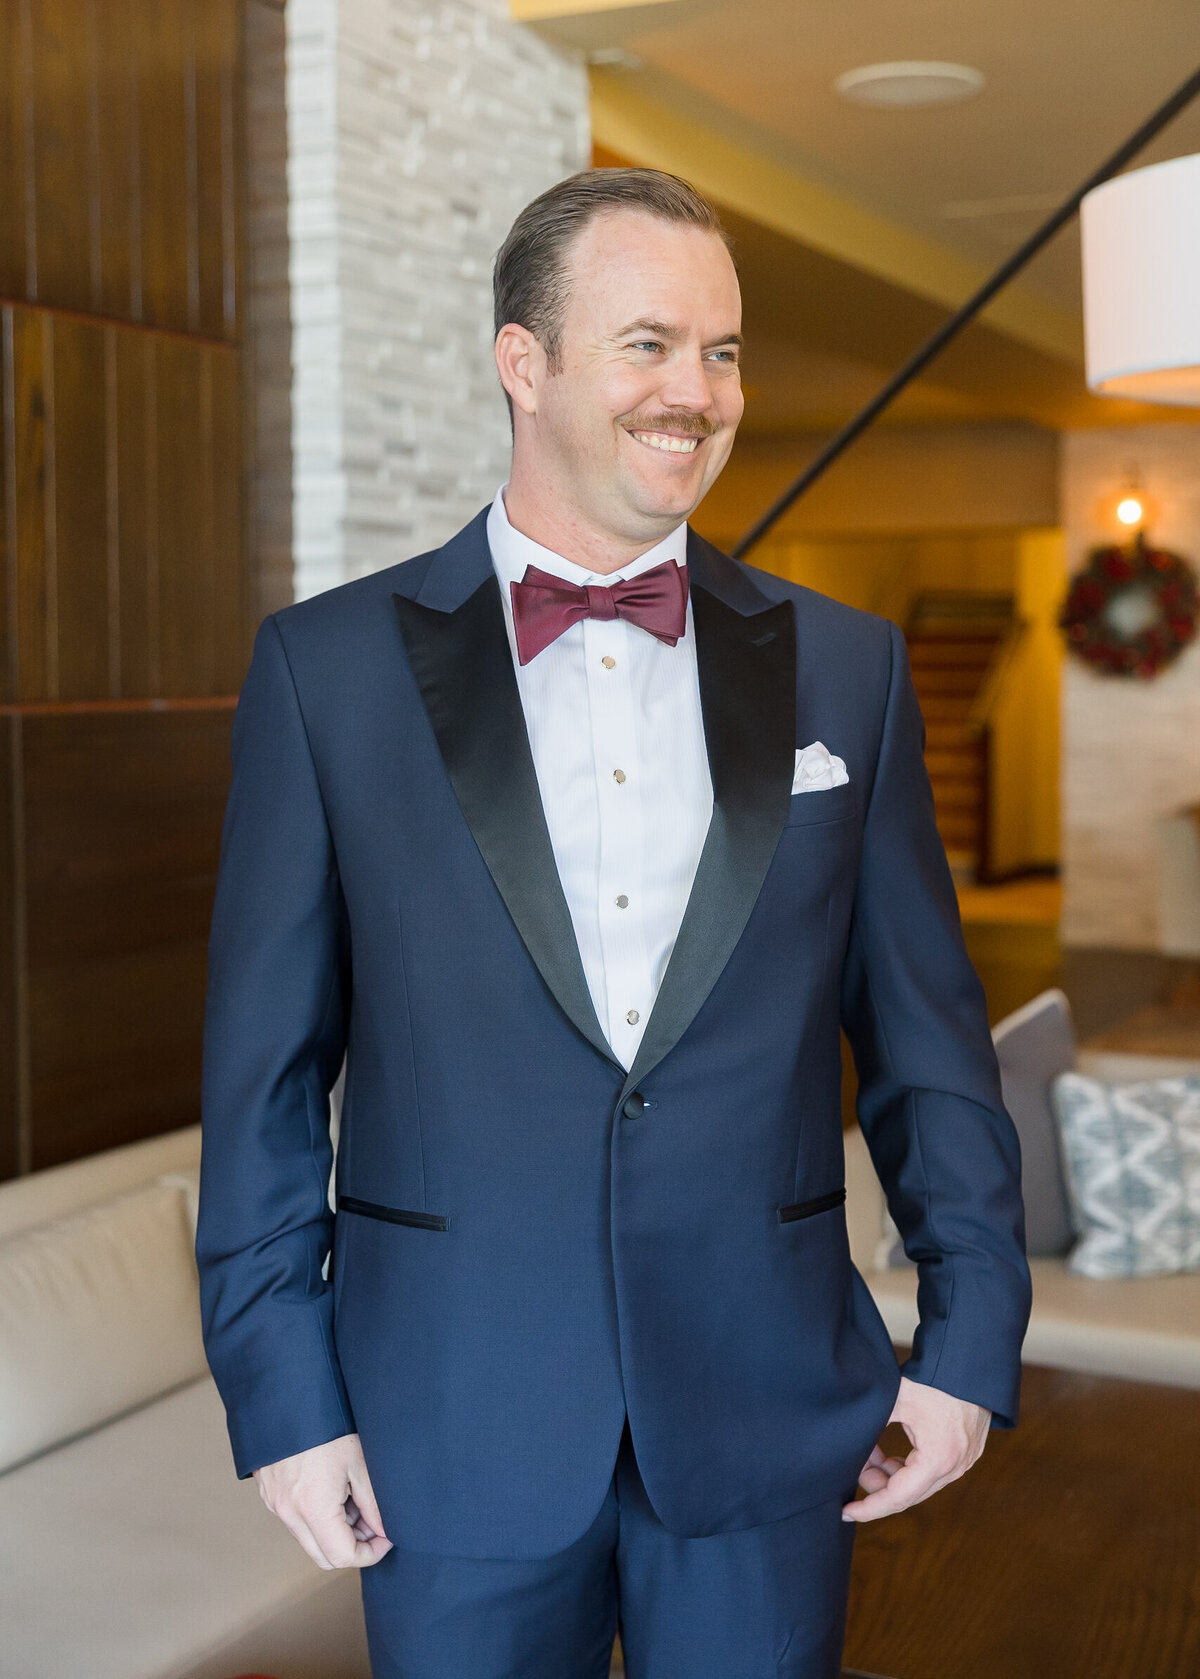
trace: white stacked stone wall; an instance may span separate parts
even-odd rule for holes
[[[1180,927],[1164,924],[1164,820],[1200,801],[1200,643],[1193,643],[1168,669],[1151,681],[1097,676],[1073,656],[1066,659],[1063,690],[1063,854],[1065,897],[1062,936],[1066,945],[1153,951],[1180,951]],[[1156,512],[1149,534],[1155,544],[1184,555],[1200,570],[1200,431],[1189,424],[1078,432],[1064,436],[1062,499],[1069,569],[1078,570],[1092,547],[1121,539],[1111,521],[1115,499],[1132,467]]]
[[[492,361],[491,271],[494,255],[520,207],[555,181],[586,166],[589,157],[588,86],[582,64],[511,20],[505,0],[289,0],[289,177],[294,377],[293,405],[295,592],[298,599],[441,543],[488,501],[507,473],[510,443],[507,413]]]

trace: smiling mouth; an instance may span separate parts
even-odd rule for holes
[[[685,437],[657,432],[631,431],[630,435],[642,444],[660,451],[691,455],[695,451],[703,439],[699,437]]]

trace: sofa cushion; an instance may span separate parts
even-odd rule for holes
[[[183,1188],[157,1182],[0,1241],[0,1470],[202,1374],[205,1368],[191,1230]]]
[[[256,1672],[288,1679],[369,1679],[357,1570],[321,1572],[263,1505],[253,1482],[236,1480],[220,1400],[210,1379],[205,1378],[0,1477],[0,1674],[17,1679],[217,1679]]]
[[[1118,1376],[1132,1382],[1164,1382],[1173,1387],[1200,1388],[1200,1273],[1170,1277],[1132,1277],[1105,1283],[1077,1275],[1060,1259],[1032,1259],[1028,1265],[1033,1277],[1033,1310],[1021,1355],[1026,1364],[1048,1364],[1058,1370],[1090,1370],[1094,1376]],[[917,1328],[917,1274],[915,1265],[909,1271],[879,1271],[866,1279],[892,1340],[910,1345]]]
[[[1200,1077],[1168,1078],[1119,1087],[1076,1074],[1067,1074],[1054,1081],[1054,1099],[1062,1130],[1075,1224],[1081,1239],[1069,1258],[1070,1270],[1095,1278],[1142,1277],[1200,1268]]]
[[[993,1031],[1004,1102],[1017,1130],[1022,1156],[1022,1186],[1026,1225],[1026,1251],[1030,1257],[1065,1255],[1072,1245],[1073,1227],[1058,1125],[1051,1097],[1052,1080],[1075,1066],[1075,1038],[1068,1000],[1062,990],[1049,989],[999,1022]],[[906,1268],[910,1265],[894,1223],[887,1216],[875,1268]]]
[[[154,1181],[167,1173],[198,1168],[201,1146],[201,1126],[196,1124],[172,1132],[108,1150],[0,1183],[0,1239],[62,1217]]]
[[[1026,1216],[1026,1249],[1031,1258],[1058,1255],[1068,1252],[1073,1236],[1070,1205],[1058,1128],[1051,1096],[1052,1081],[1075,1066],[1075,1037],[1068,1001],[1062,990],[1048,990],[998,1023],[993,1032],[1004,1101],[1019,1135],[1022,1158],[1022,1187]]]

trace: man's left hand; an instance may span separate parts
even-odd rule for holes
[[[896,1402],[889,1421],[901,1424],[914,1447],[906,1458],[886,1457],[881,1447],[875,1446],[859,1478],[868,1496],[844,1506],[842,1520],[864,1522],[900,1512],[916,1504],[963,1475],[982,1455],[992,1415],[987,1409],[955,1397],[939,1389],[902,1377]]]

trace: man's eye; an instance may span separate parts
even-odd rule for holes
[[[640,350],[662,350],[662,344],[656,341],[637,341],[630,347]]]
[[[712,352],[712,359],[723,361],[734,364],[738,362],[738,352],[734,349],[725,349]]]

